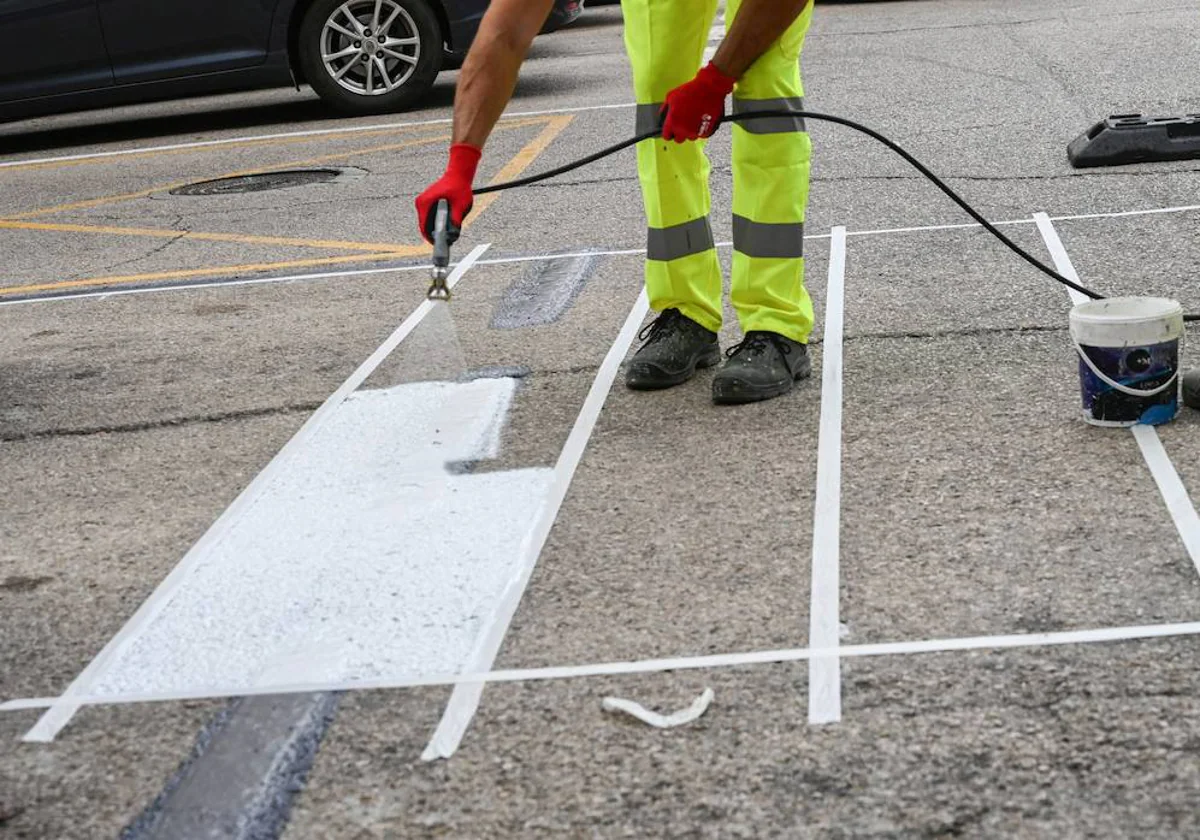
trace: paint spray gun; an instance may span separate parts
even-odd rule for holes
[[[451,296],[447,281],[449,273],[450,245],[457,240],[460,230],[451,222],[449,201],[442,199],[437,202],[434,213],[433,236],[434,244],[431,281],[427,295],[427,299],[449,301]]]

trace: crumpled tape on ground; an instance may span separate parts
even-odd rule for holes
[[[602,709],[610,712],[623,712],[638,719],[651,726],[662,729],[676,727],[695,721],[707,711],[714,697],[714,691],[707,687],[702,694],[687,708],[666,716],[650,711],[633,701],[612,697],[603,698]]]

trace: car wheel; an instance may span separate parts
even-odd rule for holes
[[[415,103],[431,86],[441,67],[444,48],[439,26],[432,10],[424,0],[316,0],[305,13],[299,32],[298,56],[305,78],[322,100],[341,111],[353,114],[371,114],[402,109]]]

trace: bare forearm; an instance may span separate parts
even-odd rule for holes
[[[740,78],[761,55],[780,37],[813,0],[744,0],[733,23],[713,58],[713,62],[722,73],[734,78]]]
[[[531,43],[548,16],[553,0],[495,0],[488,9],[462,69],[456,92],[454,110],[453,143],[465,143],[482,148],[511,97],[516,84],[519,69]]]

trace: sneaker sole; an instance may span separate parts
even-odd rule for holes
[[[708,354],[697,359],[689,369],[673,374],[669,374],[650,364],[634,362],[627,369],[626,384],[629,389],[642,391],[663,390],[682,384],[693,378],[698,370],[713,367],[719,364],[721,356],[719,347]]]
[[[808,378],[811,374],[811,364],[797,371],[792,380],[776,383],[766,387],[754,385],[738,379],[716,379],[713,383],[713,402],[720,405],[731,405],[744,404],[768,400],[784,395],[792,390],[796,381]]]

